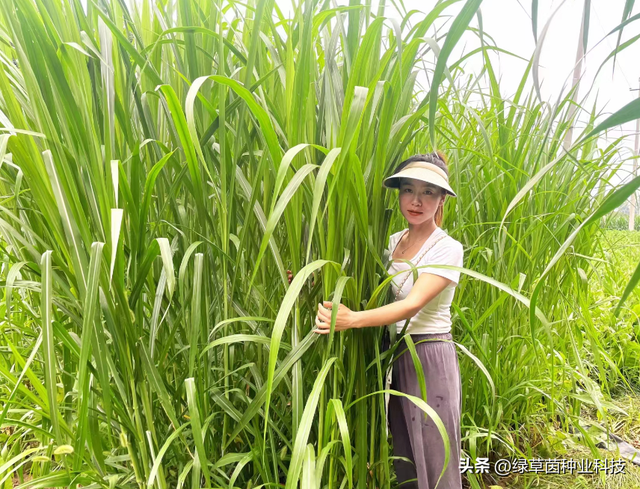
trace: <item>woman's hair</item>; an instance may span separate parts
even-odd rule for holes
[[[400,171],[411,162],[422,161],[434,164],[443,170],[449,175],[446,156],[442,151],[436,150],[435,152],[426,154],[419,154],[412,156],[400,163],[393,173],[394,174]],[[438,206],[434,219],[437,226],[441,226],[443,218],[443,206]]]

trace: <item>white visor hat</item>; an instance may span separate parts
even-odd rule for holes
[[[446,172],[435,164],[423,161],[413,161],[407,165],[398,172],[390,176],[383,181],[383,187],[398,189],[400,186],[400,178],[409,178],[431,183],[440,187],[453,197],[458,197],[451,188],[448,181],[448,176]]]

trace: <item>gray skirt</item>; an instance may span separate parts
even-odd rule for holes
[[[450,442],[450,456],[448,465],[440,482],[436,485],[444,464],[445,449],[442,438],[434,422],[419,408],[406,397],[392,395],[387,398],[387,419],[393,442],[393,454],[397,457],[406,457],[411,463],[394,458],[394,465],[399,489],[461,489],[462,485],[459,465],[461,448],[460,422],[461,414],[461,381],[456,346],[451,342],[433,340],[452,340],[451,333],[411,335],[424,372],[427,395],[427,404],[435,410],[445,426]],[[388,373],[385,388],[389,388],[421,398],[420,386],[412,358],[404,340],[400,340],[391,369]],[[385,333],[382,350],[389,350],[389,338]]]

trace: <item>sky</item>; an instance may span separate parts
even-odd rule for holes
[[[603,119],[640,95],[640,40],[616,56],[615,69],[611,58],[598,73],[599,68],[616,46],[618,34],[606,35],[621,23],[625,0],[592,0],[591,4],[587,53],[584,62],[579,94],[579,100],[585,99],[584,107],[589,111],[595,104]],[[563,2],[555,0],[540,0],[539,4],[538,23],[538,36],[550,18],[550,25],[541,51],[540,64],[541,93],[544,100],[554,104],[566,83],[565,94],[571,85],[579,39],[584,5],[584,0],[567,0]],[[531,2],[527,0],[485,0],[481,6],[484,30],[494,38],[497,45],[527,59],[533,55],[536,47],[531,24]],[[514,94],[527,62],[507,55],[493,53],[492,58],[499,66],[500,84],[503,95]],[[632,121],[609,131],[598,143],[601,147],[622,135],[627,136],[622,144],[627,150],[620,153],[620,158],[625,160],[632,156],[635,144],[636,122]],[[621,44],[639,34],[640,23],[630,23],[623,31]],[[619,171],[619,183],[632,178],[632,161],[628,161]],[[468,64],[467,69],[476,72],[482,67],[480,56]],[[425,2],[407,0],[405,4],[409,9],[417,7]],[[474,40],[471,36],[467,36],[467,53]],[[631,15],[637,14],[640,10],[637,5]],[[459,47],[464,49],[463,42]]]
[[[640,41],[624,50],[616,57],[615,70],[611,58],[597,74],[599,68],[616,46],[617,34],[606,36],[621,22],[625,0],[592,0],[591,5],[588,45],[578,99],[585,99],[584,107],[590,110],[595,103],[603,118],[627,104],[640,94],[639,88],[640,68]],[[541,94],[544,100],[554,104],[566,84],[565,93],[571,85],[579,38],[584,4],[584,0],[567,0],[563,2],[555,0],[541,0],[539,4],[538,36],[547,22],[551,19],[540,57]],[[527,59],[533,55],[536,47],[531,24],[531,2],[527,0],[485,0],[481,7],[484,31],[494,38],[497,45]],[[508,96],[515,93],[526,65],[525,61],[500,53],[492,53],[491,57],[497,67],[502,94]],[[611,130],[600,141],[600,146],[622,135],[627,135],[622,145],[627,149],[620,154],[622,160],[632,156],[635,143],[636,125],[635,120]],[[476,36],[466,35],[458,46],[461,54],[477,47]],[[621,43],[640,33],[640,23],[630,23],[623,31]],[[630,161],[621,168],[619,176],[621,182],[631,178],[632,162]],[[478,73],[482,66],[482,59],[478,56],[467,64],[467,71]],[[405,0],[406,9],[425,7],[425,1]],[[640,11],[637,6],[631,15]],[[457,59],[455,51],[450,59]]]

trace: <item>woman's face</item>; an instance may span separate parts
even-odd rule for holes
[[[433,184],[414,179],[406,178],[401,178],[399,193],[399,202],[401,211],[406,220],[411,224],[418,225],[433,219],[439,206],[444,204],[446,196],[444,189]]]

